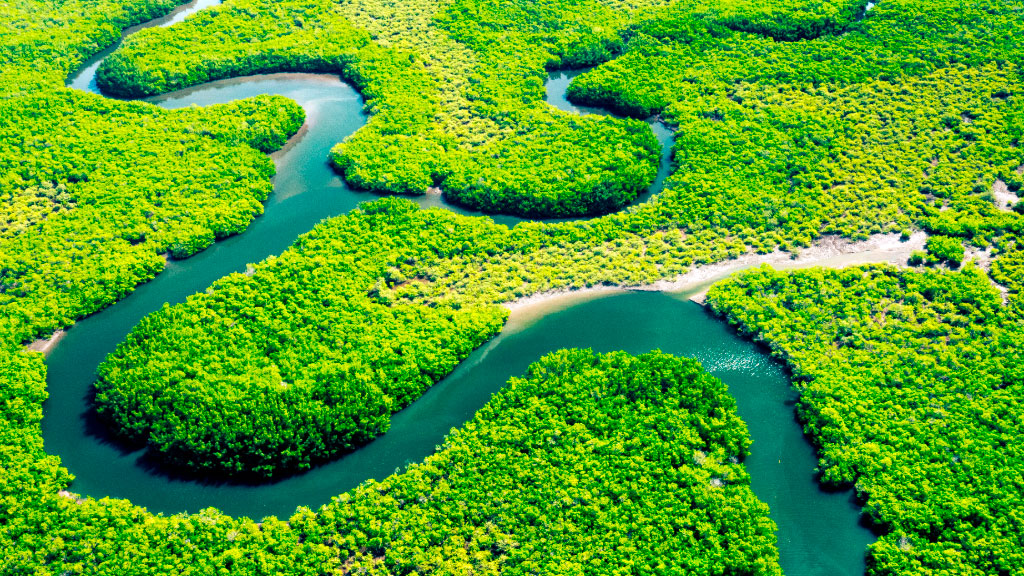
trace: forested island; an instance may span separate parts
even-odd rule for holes
[[[307,124],[307,111],[287,97],[264,95],[212,106],[168,110],[137,99],[223,79],[284,71],[336,75],[360,91],[366,124],[320,159],[369,201],[349,213],[326,219],[276,256],[225,276],[185,302],[151,311],[100,365],[89,403],[112,442],[145,449],[158,466],[220,481],[261,482],[304,472],[383,435],[393,413],[411,404],[503,329],[511,302],[549,292],[605,286],[646,286],[743,255],[806,251],[825,238],[929,237],[904,265],[742,273],[711,288],[708,309],[786,362],[800,396],[795,413],[819,457],[820,482],[829,489],[853,488],[878,541],[865,550],[869,575],[1010,575],[1024,571],[1020,390],[1024,383],[1024,201],[1024,3],[1014,0],[752,1],[568,0],[228,0],[169,26],[136,31],[97,65],[98,95],[65,87],[65,80],[130,27],[172,12],[175,0],[15,0],[0,7],[0,571],[5,574],[374,573],[780,574],[779,551],[768,506],[753,494],[743,463],[753,446],[727,387],[689,358],[566,350],[547,355],[508,384],[428,458],[286,518],[233,518],[215,509],[156,515],[125,500],[75,496],[72,473],[44,445],[40,423],[47,394],[45,357],[25,346],[123,300],[147,281],[251,226],[274,191],[274,153]],[[580,68],[567,97],[616,115],[574,115],[543,101],[548,71]],[[659,121],[673,130],[672,175],[653,199],[633,203],[654,181],[662,151],[647,121]],[[514,227],[440,208],[422,209],[406,198],[439,193],[448,206],[525,218]]]

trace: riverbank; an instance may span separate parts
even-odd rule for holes
[[[66,334],[66,330],[61,329],[54,332],[49,338],[43,339],[38,339],[26,346],[26,349],[30,351],[39,352],[46,355],[63,339]]]
[[[766,254],[749,253],[734,259],[697,267],[673,280],[665,280],[643,285],[603,285],[577,289],[565,288],[535,294],[503,304],[521,320],[515,322],[510,318],[509,328],[513,329],[523,320],[536,317],[550,310],[563,308],[568,304],[624,291],[658,291],[688,295],[691,300],[702,304],[709,286],[738,272],[765,264],[784,270],[823,266],[837,268],[861,264],[875,263],[904,264],[913,251],[923,250],[927,234],[918,231],[905,241],[897,234],[879,234],[862,241],[853,241],[832,236],[823,237],[810,247],[800,251],[795,259],[790,252],[776,251]],[[56,330],[49,338],[35,340],[25,348],[47,355],[66,335],[66,329]]]
[[[861,242],[835,236],[824,236],[810,246],[795,254],[777,250],[767,254],[747,253],[737,258],[692,268],[689,272],[671,280],[662,280],[649,284],[639,285],[597,286],[579,289],[565,288],[534,294],[502,305],[519,317],[532,318],[552,308],[561,307],[568,303],[622,291],[659,291],[688,296],[690,300],[702,304],[710,286],[738,272],[765,264],[784,270],[821,266],[839,268],[862,264],[886,263],[903,266],[913,251],[923,250],[928,235],[918,231],[904,241],[899,234],[876,234]]]

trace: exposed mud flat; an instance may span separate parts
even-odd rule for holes
[[[66,331],[62,329],[54,332],[49,338],[36,340],[27,346],[28,351],[42,352],[45,356],[50,352],[65,335]]]
[[[583,300],[612,292],[626,290],[659,291],[686,294],[694,301],[702,304],[706,294],[711,285],[740,271],[766,264],[782,270],[823,266],[835,268],[872,263],[886,263],[903,266],[913,251],[923,250],[927,236],[924,232],[916,232],[908,240],[902,240],[900,234],[876,234],[861,242],[835,236],[824,236],[810,246],[794,253],[777,250],[767,254],[748,253],[734,259],[696,267],[679,277],[643,285],[598,286],[579,289],[565,288],[536,294],[503,304],[509,310],[519,313],[529,309],[528,317],[547,308],[564,306],[567,301]]]

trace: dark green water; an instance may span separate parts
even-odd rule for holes
[[[117,304],[76,324],[48,356],[49,399],[44,406],[43,434],[47,452],[58,455],[76,477],[71,490],[88,496],[126,498],[155,512],[175,513],[213,506],[235,515],[288,517],[298,505],[314,507],[370,478],[380,479],[431,453],[450,429],[461,425],[507,381],[545,353],[564,347],[589,347],[599,351],[625,350],[636,354],[655,349],[696,358],[729,385],[754,440],[753,455],[746,461],[756,495],[770,506],[778,526],[782,568],[788,576],[861,575],[864,571],[863,553],[873,536],[857,524],[859,512],[849,493],[831,494],[820,491],[814,475],[815,455],[792,416],[795,396],[781,367],[753,345],[735,336],[720,322],[680,296],[637,291],[602,297],[568,297],[515,312],[503,333],[467,358],[453,373],[393,419],[390,432],[361,449],[304,475],[265,485],[208,484],[173,477],[149,464],[140,452],[128,453],[107,441],[103,430],[93,423],[88,399],[97,365],[143,316],[168,303],[177,303],[221,277],[283,250],[321,219],[346,212],[372,196],[350,190],[326,163],[328,148],[366,123],[359,94],[336,78],[320,75],[281,74],[218,82],[150,100],[165,107],[213,104],[266,92],[295,98],[307,111],[307,127],[274,156],[278,171],[266,210],[244,234],[224,240],[188,260],[171,262],[163,273]],[[560,108],[586,114],[563,99],[564,89],[573,75],[555,73],[548,85],[548,102]],[[660,190],[668,170],[671,133],[659,124],[651,123],[666,151],[657,183],[641,202]],[[94,87],[88,65],[70,84],[75,87]],[[455,209],[433,195],[417,199],[421,205]],[[519,219],[503,217],[496,220],[513,226]]]

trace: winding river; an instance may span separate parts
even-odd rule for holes
[[[85,496],[127,498],[153,512],[175,513],[213,506],[233,515],[288,517],[297,506],[317,507],[370,478],[380,479],[430,454],[452,427],[460,426],[507,381],[545,353],[564,347],[590,347],[598,351],[625,350],[635,354],[655,349],[699,359],[710,372],[727,383],[755,442],[746,464],[755,494],[770,506],[778,531],[781,565],[788,576],[861,576],[864,572],[864,550],[875,537],[858,524],[860,510],[849,493],[822,492],[815,478],[816,457],[792,414],[796,395],[783,368],[750,342],[741,339],[681,293],[634,292],[571,294],[515,308],[503,332],[479,349],[415,403],[393,417],[391,431],[366,446],[307,473],[268,484],[207,484],[173,476],[153,465],[139,452],[127,453],[108,440],[91,415],[89,397],[96,367],[142,317],[167,303],[177,303],[221,277],[283,250],[323,218],[342,214],[374,196],[351,190],[327,164],[329,147],[366,123],[361,97],[352,88],[330,75],[279,74],[220,81],[148,100],[167,108],[220,103],[267,92],[292,98],[306,109],[307,123],[273,158],[278,169],[264,215],[256,219],[245,233],[221,241],[187,260],[171,261],[160,275],[111,307],[78,322],[49,353],[47,383],[50,396],[44,406],[43,435],[47,452],[58,455],[76,478],[70,489]],[[574,112],[604,112],[577,108],[563,98],[572,73],[553,73],[547,85],[550,104]],[[664,150],[658,181],[640,202],[659,191],[668,172],[672,133],[660,124],[651,124]],[[85,65],[67,84],[71,87],[95,92],[94,70],[112,48]],[[171,24],[217,0],[199,0],[145,26]],[[437,195],[414,199],[422,206],[441,206],[467,215],[472,212],[448,205]],[[500,216],[496,221],[512,226],[520,219]]]

